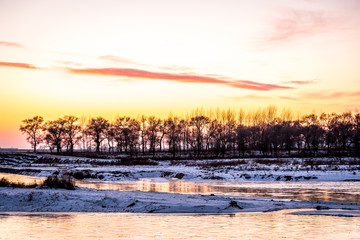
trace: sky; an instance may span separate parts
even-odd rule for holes
[[[135,117],[142,114],[166,117],[171,112],[176,115],[182,115],[198,107],[228,109],[251,109],[273,105],[279,108],[288,108],[298,114],[329,112],[360,111],[360,1],[356,0],[204,0],[145,0],[31,0],[0,0],[0,147],[30,147],[19,131],[21,120],[39,115],[49,121],[67,115],[94,117],[102,116],[110,120],[119,115],[129,115]]]

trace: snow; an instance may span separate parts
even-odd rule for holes
[[[360,159],[354,158],[283,158],[225,159],[197,160],[171,160],[151,161],[159,164],[157,165],[136,165],[132,166],[122,165],[105,165],[119,159],[92,159],[80,157],[62,156],[46,155],[48,154],[37,155],[31,154],[15,155],[11,160],[11,154],[5,158],[1,159],[0,166],[0,172],[17,173],[21,174],[41,177],[45,177],[54,173],[67,174],[72,174],[76,172],[87,172],[94,178],[106,181],[135,181],[144,178],[175,178],[178,173],[184,173],[183,179],[201,181],[211,180],[234,181],[342,181],[346,180],[351,181],[360,181]],[[35,161],[42,158],[46,158],[50,163],[38,163]],[[321,162],[321,164],[312,166],[305,162]],[[226,165],[227,162],[238,162],[238,164]],[[215,165],[219,162],[219,166]]]
[[[226,181],[227,184],[242,182],[251,184],[255,187],[290,188],[305,188],[309,182],[314,182],[313,187],[319,190],[330,188],[342,191],[345,183],[357,189],[360,178],[360,160],[355,158],[313,158],[309,159],[293,158],[280,159],[276,158],[256,159],[230,159],[155,161],[159,165],[106,165],[119,159],[92,159],[79,157],[16,153],[3,153],[0,159],[0,172],[14,173],[39,177],[46,177],[53,174],[66,175],[73,175],[77,172],[86,173],[85,179],[105,182],[110,181],[137,181],[143,179],[150,179],[160,182],[173,180],[205,182],[216,181],[220,184]],[[0,188],[0,212],[12,212],[16,211],[33,212],[108,212],[171,213],[218,213],[241,212],[260,212],[275,211],[285,209],[343,209],[339,210],[300,211],[293,214],[315,214],[345,216],[359,216],[360,204],[289,200],[270,198],[231,196],[210,195],[136,191],[122,191],[90,189],[83,186],[74,191],[55,189],[44,189]],[[308,165],[305,161],[322,163],[312,166]],[[264,186],[264,182],[273,184]],[[36,180],[31,178],[31,182]]]
[[[99,190],[84,188],[78,188],[74,190],[48,189],[0,188],[0,212],[97,212],[125,212],[148,213],[222,213],[245,212],[261,212],[276,211],[284,209],[315,208],[347,209],[350,210],[360,210],[360,205],[354,204],[323,202],[300,201],[268,198],[250,197],[222,196],[208,195],[180,194],[153,192],[127,191]]]

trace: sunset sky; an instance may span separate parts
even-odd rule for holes
[[[48,120],[70,114],[78,116],[102,116],[110,120],[119,115],[136,116],[142,114],[166,117],[170,111],[179,116],[196,108],[247,109],[274,104],[280,109],[286,107],[298,113],[360,111],[360,0],[354,0],[205,0],[183,0],[179,1],[159,0],[138,1],[134,0],[0,0],[0,147],[30,147],[19,131],[21,120],[39,115]]]

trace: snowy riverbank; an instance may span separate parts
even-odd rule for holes
[[[0,212],[103,212],[127,212],[150,213],[223,213],[246,212],[263,212],[287,209],[340,209],[353,210],[354,216],[359,216],[359,211],[354,210],[360,210],[360,204],[354,204],[323,202],[300,201],[266,198],[242,197],[223,196],[179,194],[152,192],[128,191],[99,190],[83,188],[77,188],[76,190],[48,189],[0,188]],[[315,211],[320,214],[323,211]]]
[[[45,177],[53,174],[70,175],[80,179],[87,179],[107,181],[134,181],[145,178],[150,178],[179,179],[201,181],[213,180],[232,181],[360,181],[360,159],[356,158],[261,158],[235,159],[181,160],[161,160],[143,159],[141,164],[135,162],[136,160],[112,159],[101,159],[80,157],[49,155],[51,154],[28,154],[9,153],[2,154],[0,164],[0,172],[21,174],[30,176]]]

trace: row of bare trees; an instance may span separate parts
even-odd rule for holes
[[[205,111],[201,109],[194,110],[191,114],[181,118],[171,115],[165,119],[161,119],[154,116],[147,117],[143,116],[135,118],[124,116],[116,118],[112,121],[99,117],[89,119],[72,116],[65,116],[56,120],[44,122],[43,118],[38,116],[23,120],[20,130],[27,135],[27,139],[35,151],[38,145],[46,146],[51,152],[56,149],[57,153],[66,150],[72,154],[75,148],[85,151],[102,151],[127,153],[131,156],[141,154],[155,154],[168,151],[173,156],[184,154],[190,154],[194,156],[245,156],[246,154],[257,155],[277,156],[286,153],[290,156],[296,154],[316,155],[320,154],[360,155],[360,114],[354,114],[347,112],[340,114],[311,114],[294,119],[293,115],[290,110],[283,110],[280,114],[273,105],[265,108],[247,112],[242,110],[235,112],[230,110],[224,111]]]

